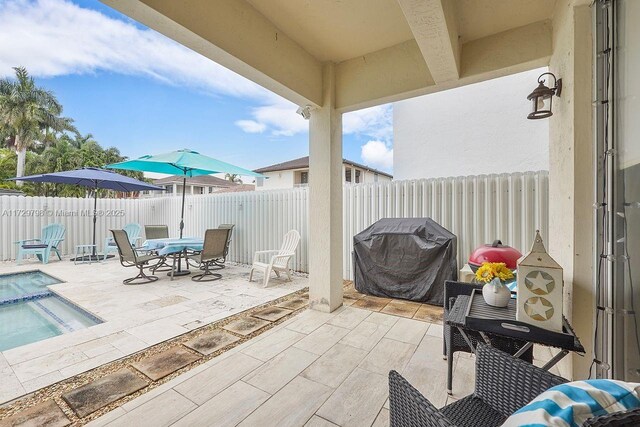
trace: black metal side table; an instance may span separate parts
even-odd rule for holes
[[[535,344],[558,348],[562,350],[549,360],[541,369],[548,370],[554,366],[570,352],[585,353],[584,348],[567,320],[563,316],[563,332],[550,331],[516,320],[516,299],[511,299],[508,306],[504,308],[494,307],[485,303],[480,291],[475,290],[469,295],[459,295],[456,299],[444,321],[451,327],[456,327],[474,353],[475,347],[468,335],[468,331],[476,331],[487,344],[491,345],[490,336],[498,336],[509,339],[526,341],[526,345],[518,350],[513,356],[520,357]],[[451,381],[449,376],[448,381],[449,385]]]

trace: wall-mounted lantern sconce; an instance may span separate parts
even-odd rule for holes
[[[527,119],[540,119],[549,117],[553,115],[552,108],[552,100],[554,95],[560,97],[562,88],[562,79],[556,79],[554,74],[547,72],[539,76],[538,81],[539,85],[532,93],[527,96],[528,100],[532,101],[533,111],[527,115]],[[546,86],[544,76],[550,75],[554,80],[554,87],[551,88]]]

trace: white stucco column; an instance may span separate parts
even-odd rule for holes
[[[563,80],[562,96],[553,98],[553,116],[549,118],[549,224],[549,252],[564,269],[564,315],[571,323],[587,352],[586,358],[575,355],[565,358],[559,366],[561,375],[568,378],[581,379],[588,377],[593,353],[593,341],[595,302],[594,271],[594,181],[595,177],[594,164],[592,108],[593,63],[592,44],[592,18],[589,2],[576,0],[577,5],[558,2],[554,15],[554,51],[548,70]]]
[[[173,185],[173,189],[172,196],[176,196],[177,194],[177,185],[175,182]]]
[[[310,121],[309,145],[310,159],[310,169],[309,238],[310,308],[329,313],[341,306],[343,301],[342,218],[342,185],[343,181],[342,154],[342,116],[335,108],[335,66],[331,62],[323,65],[323,106],[312,111]]]

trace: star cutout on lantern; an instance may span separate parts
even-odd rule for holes
[[[541,295],[550,293],[554,287],[554,282],[553,278],[549,275],[540,271],[535,271],[526,276],[526,284],[530,291],[536,294]]]
[[[546,320],[550,319],[553,314],[553,307],[543,303],[543,298],[536,298],[535,302],[527,301],[527,304],[529,308],[529,313],[532,318],[537,315]]]

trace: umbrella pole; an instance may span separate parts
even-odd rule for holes
[[[181,209],[180,232],[180,239],[183,239],[184,219],[185,202],[186,188],[186,179],[187,173],[185,169],[183,179],[182,204]],[[179,276],[186,275],[190,274],[190,271],[181,269],[181,263],[183,254],[186,259],[186,249],[184,252],[179,255],[178,262],[178,267],[176,271],[172,271],[167,274],[173,277],[174,276]]]
[[[94,200],[93,221],[93,240],[92,259],[96,259],[96,233],[97,211],[97,199],[98,197],[97,192],[98,186],[97,181],[95,186],[94,193]]]
[[[184,221],[185,199],[186,187],[186,171],[185,174],[183,178],[183,182],[182,201],[181,211],[180,230],[180,239],[184,238],[183,237]]]

